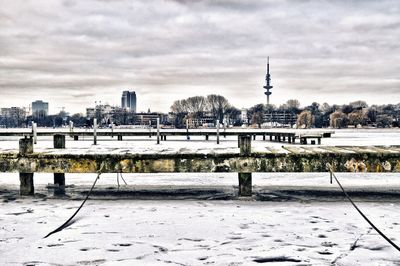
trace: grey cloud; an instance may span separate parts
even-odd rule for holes
[[[371,103],[385,103],[389,101],[400,101],[398,94],[400,88],[398,80],[400,53],[400,7],[396,0],[372,1],[242,1],[235,0],[173,1],[154,0],[148,1],[72,1],[17,0],[0,2],[0,94],[15,99],[15,103],[26,105],[34,98],[46,97],[56,102],[53,106],[64,105],[72,111],[84,111],[83,106],[93,104],[94,99],[118,104],[121,91],[129,87],[138,91],[139,109],[167,110],[174,100],[184,97],[212,92],[223,94],[239,107],[248,106],[258,103],[263,99],[263,83],[266,55],[271,56],[271,67],[274,86],[272,100],[279,104],[289,98],[298,97],[303,104],[316,100],[339,102],[358,95]],[[0,107],[7,106],[10,102],[0,97]]]

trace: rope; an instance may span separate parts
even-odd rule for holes
[[[345,190],[334,173],[332,167],[328,162],[327,165],[326,165],[331,175],[331,178],[333,175],[333,177],[339,186],[346,197],[354,207],[359,213],[370,225],[375,231],[379,234],[391,245],[400,252],[400,247],[398,246],[391,240],[373,224],[364,214],[357,206],[350,197]]]
[[[98,170],[98,174],[89,192],[86,196],[84,200],[81,204],[80,206],[70,218],[64,223],[56,229],[47,234],[44,238],[46,238],[52,235],[53,234],[61,231],[70,225],[70,224],[73,219],[78,213],[81,210],[85,203],[88,199],[94,188],[101,174],[102,169],[103,171],[104,164],[102,163],[99,172]]]

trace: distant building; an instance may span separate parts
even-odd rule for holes
[[[199,116],[193,116],[193,114],[189,114],[187,117],[189,127],[191,128],[204,127],[214,127],[215,123],[215,121],[214,116],[210,113],[204,113],[203,115]]]
[[[97,118],[99,124],[107,124],[111,123],[113,119],[112,118],[114,114],[116,108],[107,104],[99,104],[92,108],[86,108],[86,115],[87,119],[90,119]]]
[[[130,111],[136,113],[137,102],[136,101],[136,95],[135,91],[123,91],[121,99],[121,107],[125,109],[130,109]]]
[[[35,118],[42,118],[47,116],[48,114],[49,105],[48,102],[44,102],[40,100],[36,100],[38,101],[32,102],[32,116]]]
[[[168,114],[154,112],[152,113],[137,113],[135,114],[136,118],[136,122],[140,125],[147,125],[151,124],[152,125],[156,125],[157,121],[157,118],[160,118],[160,124],[164,124],[168,123]]]
[[[13,127],[18,127],[23,126],[24,122],[26,118],[26,112],[24,108],[14,107],[10,107],[12,108],[1,108],[0,119],[0,126]]]

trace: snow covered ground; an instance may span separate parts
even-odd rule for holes
[[[38,198],[32,199],[26,198],[0,204],[0,255],[0,264],[5,265],[254,265],[270,262],[274,265],[400,265],[399,253],[374,232],[349,204],[342,202],[258,202],[236,201],[198,201],[194,200],[178,201],[159,200],[155,201],[107,200],[89,201],[83,209],[75,223],[66,229],[45,239],[43,237],[64,222],[78,206],[81,202],[54,199]],[[360,203],[360,207],[396,242],[400,242],[400,205],[396,202],[381,202],[379,203]]]
[[[49,174],[35,174],[36,197],[18,197],[19,177],[14,173],[0,173],[0,265],[255,265],[266,263],[279,265],[400,265],[400,254],[375,233],[343,197],[336,185],[329,183],[329,175],[325,173],[253,173],[254,200],[246,201],[236,199],[238,179],[236,173],[150,174],[127,174],[123,176],[129,185],[117,188],[116,174],[102,174],[93,194],[72,225],[47,239],[42,239],[46,234],[65,222],[77,208],[96,176],[92,174],[66,174],[67,198],[53,197],[51,185],[53,176]],[[400,245],[400,174],[337,173],[338,178],[352,194],[361,208],[371,220],[395,242]],[[213,137],[206,143],[203,137],[194,137],[189,142],[180,137],[171,138],[157,146],[154,137],[120,141],[100,138],[99,145],[93,147],[91,139],[67,142],[67,149],[100,151],[126,147],[135,152],[152,152],[201,151],[224,152],[237,150],[237,138],[221,138],[221,144],[217,146]],[[400,145],[400,130],[337,130],[333,137],[321,140],[323,145]],[[18,147],[18,138],[0,138],[0,151],[16,151]],[[266,146],[277,147],[290,144],[264,141],[260,138],[252,143],[255,150],[263,150]],[[35,150],[52,148],[52,139],[47,137],[40,138]]]

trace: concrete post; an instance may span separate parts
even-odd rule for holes
[[[19,142],[19,151],[20,155],[25,155],[33,153],[33,141],[32,137],[28,138],[25,135],[25,138],[20,139]]]
[[[216,124],[217,136],[217,144],[219,144],[220,140],[219,136],[220,124],[218,119],[216,122],[217,126]]]
[[[66,141],[65,139],[65,135],[57,134],[53,136],[53,144],[54,148],[59,149],[65,149],[65,145]]]
[[[54,173],[54,186],[55,184],[54,193],[56,195],[61,195],[65,194],[65,173]]]
[[[94,145],[97,145],[97,120],[95,117],[93,120],[93,131],[94,141]]]
[[[157,144],[160,144],[160,118],[157,118]]]
[[[33,139],[33,143],[36,144],[37,144],[37,124],[34,122],[32,122],[32,127]]]

